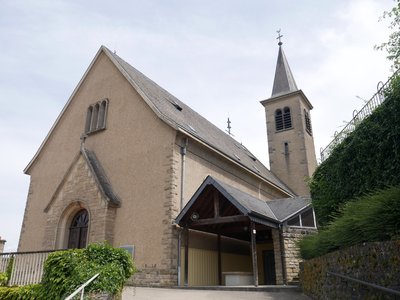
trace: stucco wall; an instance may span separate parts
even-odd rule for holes
[[[344,275],[364,281],[397,290],[400,290],[400,241],[388,241],[382,242],[366,243],[331,253],[320,257],[305,261],[301,264],[300,281],[304,293],[315,299],[394,299],[394,297],[374,289],[327,274],[328,271]]]

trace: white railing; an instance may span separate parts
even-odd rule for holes
[[[80,299],[83,300],[84,294],[84,288],[89,284],[95,279],[99,276],[99,273],[98,273],[95,275],[83,284],[77,289],[69,296],[66,298],[64,299],[66,300],[70,300],[76,295],[80,292],[81,292],[81,294]]]
[[[37,251],[35,252],[20,252],[4,253],[0,254],[0,272],[6,272],[8,265],[12,260],[12,270],[10,278],[8,284],[10,286],[17,285],[21,286],[25,285],[38,283],[41,281],[43,274],[44,264],[49,254],[55,251]]]

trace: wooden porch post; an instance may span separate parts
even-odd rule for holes
[[[251,221],[251,244],[252,258],[253,272],[254,284],[257,288],[258,284],[258,267],[257,258],[256,239],[256,234],[255,223]]]
[[[218,258],[218,284],[221,285],[222,285],[222,272],[221,255],[221,236],[218,232],[217,238]]]
[[[184,257],[185,261],[184,278],[184,286],[188,287],[188,270],[189,264],[188,260],[189,256],[189,230],[186,226],[185,231],[185,236],[186,240],[185,245],[185,253]]]

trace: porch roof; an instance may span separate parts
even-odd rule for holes
[[[269,201],[264,201],[254,197],[240,190],[210,176],[208,176],[179,214],[176,219],[176,223],[181,226],[194,227],[204,225],[216,225],[226,223],[242,222],[246,216],[251,221],[270,227],[275,228],[293,216],[303,211],[311,205],[311,199],[307,198],[299,197],[280,199]],[[218,202],[219,212],[215,212],[215,204],[212,193],[218,192],[219,198]],[[211,228],[207,228],[210,230],[204,230],[212,232]],[[195,213],[195,218],[192,217]]]

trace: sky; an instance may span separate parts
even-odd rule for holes
[[[329,144],[335,131],[340,131],[355,109],[360,109],[375,92],[378,81],[385,82],[392,73],[385,52],[373,50],[374,45],[387,41],[390,32],[387,20],[379,21],[381,14],[395,5],[393,0],[176,0],[86,1],[68,0],[0,0],[0,42],[1,46],[0,65],[0,237],[7,240],[5,251],[16,251],[29,187],[29,176],[23,173],[101,45],[106,46],[143,73],[223,130],[229,116],[234,138],[243,143],[259,160],[268,166],[265,112],[259,101],[270,98],[278,51],[277,30],[281,29],[283,48],[297,84],[314,106],[311,115],[316,153]]]

